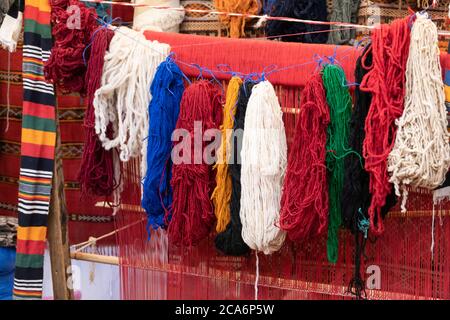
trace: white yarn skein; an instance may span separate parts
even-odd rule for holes
[[[156,41],[148,41],[143,34],[125,27],[119,27],[111,41],[109,50],[105,56],[101,86],[95,93],[94,103],[95,115],[95,129],[103,146],[107,150],[118,146],[120,159],[123,163],[134,157],[141,156],[141,177],[145,177],[146,169],[146,155],[149,120],[148,106],[151,100],[150,87],[159,64],[166,59],[170,51],[170,46]],[[107,136],[107,127],[111,122],[115,136],[111,140]]]
[[[184,10],[159,9],[148,7],[141,7],[143,8],[136,7],[134,16],[133,27],[136,30],[148,30],[164,32],[178,32],[180,23],[183,21],[185,14]],[[180,4],[180,0],[134,0],[134,3],[139,4],[145,4],[153,6],[159,6],[184,9]]]
[[[447,129],[447,116],[445,102],[444,87],[440,62],[437,29],[435,24],[425,16],[417,14],[417,18],[412,27],[410,48],[406,72],[406,83],[405,106],[402,116],[396,122],[398,128],[394,147],[388,158],[388,170],[391,175],[390,182],[394,184],[396,195],[399,196],[403,193],[401,208],[402,212],[406,212],[406,204],[408,193],[406,189],[407,185],[429,189],[434,189],[443,183],[450,164],[450,154],[449,135]]]
[[[277,226],[279,221],[280,211],[281,190],[287,163],[287,144],[281,108],[273,86],[269,81],[264,81],[254,86],[249,100],[245,117],[245,128],[243,136],[241,155],[242,162],[241,173],[241,204],[240,214],[242,225],[242,237],[246,244],[252,249],[270,254],[280,249],[284,242],[286,233]]]

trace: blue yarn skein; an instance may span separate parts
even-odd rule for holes
[[[172,190],[170,185],[172,166],[172,162],[170,157],[172,146],[171,135],[175,128],[179,113],[181,98],[184,90],[183,77],[182,72],[169,55],[166,61],[162,62],[158,67],[150,89],[152,95],[152,99],[149,105],[149,117],[150,119],[147,154],[147,171],[143,185],[143,193],[142,206],[145,210],[148,217],[147,228],[150,237],[150,226],[155,230],[161,227],[166,228],[165,214],[165,210],[169,209],[172,203]]]

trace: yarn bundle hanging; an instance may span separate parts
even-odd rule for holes
[[[281,108],[273,86],[268,80],[259,83],[253,87],[246,111],[241,157],[242,162],[241,175],[241,204],[240,215],[242,223],[242,238],[251,249],[269,254],[279,250],[284,242],[286,233],[278,227],[280,208],[281,192],[287,161],[287,144]]]
[[[173,202],[171,212],[166,212],[166,222],[171,217],[168,229],[169,241],[175,245],[183,245],[189,247],[195,245],[208,236],[215,221],[215,217],[212,203],[210,199],[215,186],[215,177],[212,168],[213,161],[210,165],[203,156],[209,143],[202,139],[202,134],[211,129],[219,129],[222,119],[222,93],[220,87],[205,80],[200,80],[189,85],[184,92],[181,100],[180,111],[174,134],[175,144],[172,151],[173,166],[171,184],[173,191]]]
[[[327,254],[328,260],[332,263],[336,263],[338,258],[338,231],[342,222],[341,197],[344,184],[344,165],[345,157],[352,152],[348,145],[348,138],[350,127],[350,123],[352,108],[352,101],[347,84],[344,71],[341,67],[329,64],[325,66],[322,71],[323,82],[326,93],[327,102],[330,110],[330,123],[327,129],[327,144],[326,165],[329,172],[329,217],[327,247]]]
[[[7,50],[11,53],[16,51],[19,39],[22,29],[23,18],[24,4],[24,0],[3,0],[0,6],[0,46]]]
[[[147,6],[139,7],[139,5],[157,6],[173,8],[183,8],[180,4],[180,0],[135,0],[133,1],[137,6],[134,11],[133,29],[138,30],[151,30],[161,32],[178,32],[180,23],[182,22],[185,16],[184,10],[179,10],[145,7]]]
[[[52,32],[54,42],[49,60],[45,63],[44,70],[46,79],[52,81],[62,92],[67,93],[77,92],[85,94],[85,81],[86,66],[83,56],[86,47],[91,41],[91,36],[97,27],[97,15],[94,8],[88,8],[77,0],[52,0],[51,12]]]
[[[372,94],[372,100],[365,123],[365,136],[363,144],[363,154],[365,161],[365,168],[369,175],[370,181],[369,190],[371,194],[371,203],[368,210],[370,221],[370,231],[379,236],[384,230],[382,219],[383,215],[382,208],[387,204],[386,199],[392,190],[387,169],[387,158],[394,145],[397,128],[395,122],[403,113],[405,89],[405,75],[407,58],[409,53],[410,33],[409,18],[394,20],[390,25],[382,25],[373,31],[372,38],[372,44],[373,68],[364,76],[360,86],[361,90]]]
[[[170,49],[169,45],[153,41],[148,41],[143,34],[126,27],[117,28],[110,44],[110,48],[105,57],[101,86],[95,93],[94,105],[95,111],[95,129],[103,146],[107,151],[118,146],[120,161],[125,162],[134,157],[141,156],[141,178],[145,177],[146,171],[147,142],[149,119],[148,106],[152,98],[149,89],[157,68],[168,56]],[[111,139],[108,135],[108,129],[111,124],[114,133]]]
[[[229,173],[231,177],[231,187],[232,185],[230,204],[230,221],[224,231],[216,235],[215,244],[218,249],[227,255],[238,256],[244,255],[248,253],[250,249],[242,238],[242,224],[240,216],[241,182],[241,156],[243,131],[245,133],[245,118],[248,101],[254,85],[253,81],[247,81],[241,86],[235,112],[232,141],[231,142],[233,150],[229,165]]]
[[[334,0],[332,10],[330,17],[330,21],[334,22],[353,23],[357,23],[359,6],[360,6],[360,0]],[[333,44],[340,45],[349,44],[355,38],[356,34],[356,29],[352,28],[343,28],[340,26],[332,25],[329,34],[328,43]]]
[[[86,87],[86,93],[88,102],[83,125],[85,129],[85,142],[83,150],[83,154],[78,178],[83,195],[110,196],[116,188],[119,182],[115,178],[113,159],[114,149],[105,150],[95,131],[95,112],[93,103],[95,95],[95,91],[101,86],[101,79],[103,70],[105,54],[114,35],[113,31],[103,27],[99,27],[96,31],[95,35],[92,41],[85,79]],[[107,135],[111,138],[112,131],[111,124],[107,129]]]
[[[245,14],[253,15],[257,14],[261,9],[259,0],[214,0],[215,9],[222,12],[227,12]],[[248,18],[241,16],[220,15],[219,18],[222,23],[226,25],[229,30],[229,34],[231,38],[236,38],[245,37],[245,28]]]
[[[214,168],[216,171],[216,187],[212,195],[212,199],[214,206],[217,220],[216,231],[219,233],[224,231],[230,220],[230,204],[232,188],[232,183],[228,165],[231,154],[231,139],[234,122],[234,118],[236,111],[236,105],[239,91],[242,81],[239,77],[232,77],[227,87],[226,102],[223,111],[223,122],[220,128],[222,133],[221,138],[221,144],[217,152],[217,162]]]
[[[266,29],[266,35],[272,38],[283,35],[280,39],[287,42],[325,43],[327,42],[328,36],[328,31],[329,27],[325,25],[318,25],[302,23],[294,23],[287,21],[270,20],[267,24]],[[278,17],[286,17],[300,19],[319,21],[328,21],[327,0],[278,0],[273,5],[270,15]]]
[[[283,187],[283,192],[281,202],[280,227],[286,231],[291,240],[307,239],[311,237],[319,235],[326,230],[328,219],[328,205],[327,172],[325,162],[327,134],[327,128],[330,121],[330,116],[321,75],[317,73],[312,76],[303,90],[299,116],[295,131],[295,137],[288,161],[286,176]]]
[[[450,155],[449,134],[447,130],[447,115],[445,103],[444,85],[442,79],[442,73],[439,54],[437,27],[425,14],[416,14],[417,18],[412,28],[409,54],[406,67],[406,88],[404,109],[401,117],[396,121],[397,133],[394,146],[388,157],[388,171],[391,175],[389,182],[394,183],[395,191],[397,196],[403,195],[401,206],[402,212],[406,212],[406,204],[408,193],[406,186],[420,187],[431,190],[436,188],[444,182],[450,163]]]
[[[171,137],[172,133],[176,126],[180,108],[180,103],[182,95],[184,91],[183,76],[181,70],[170,57],[159,65],[152,83],[151,88],[152,99],[149,106],[149,114],[150,120],[148,137],[147,160],[147,171],[143,186],[143,192],[142,207],[146,210],[148,217],[148,226],[156,230],[160,227],[165,227],[168,221],[164,221],[165,211],[170,209],[172,202],[172,190],[170,186],[170,182],[172,170],[172,162],[170,158],[172,144]]]

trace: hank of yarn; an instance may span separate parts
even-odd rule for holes
[[[253,81],[247,81],[240,87],[234,120],[233,134],[231,143],[233,150],[231,157],[232,161],[228,164],[232,187],[230,205],[230,221],[225,230],[217,235],[215,241],[216,246],[219,250],[228,255],[239,256],[247,254],[250,250],[246,243],[242,240],[242,225],[240,215],[241,183],[241,159],[240,155],[242,148],[242,137],[245,130],[245,118],[248,101],[254,85]]]
[[[293,240],[306,239],[320,234],[326,230],[328,219],[328,204],[327,173],[325,161],[326,152],[327,128],[330,121],[330,117],[321,75],[316,73],[310,79],[302,92],[302,97],[298,122],[296,126],[294,142],[289,156],[281,203],[280,227],[287,232],[289,238]]]
[[[147,159],[147,171],[143,186],[143,193],[142,206],[146,210],[148,217],[148,226],[156,230],[160,227],[165,227],[166,223],[164,220],[166,208],[170,208],[172,201],[172,190],[170,184],[172,169],[172,163],[170,156],[172,144],[171,137],[173,131],[176,125],[179,113],[181,99],[184,89],[182,70],[169,58],[158,66],[158,68],[151,86],[151,93],[153,97],[149,106],[149,113],[150,121],[148,138]]]
[[[171,184],[173,191],[173,202],[171,212],[166,212],[166,217],[171,214],[171,218],[168,228],[169,241],[176,245],[193,246],[208,236],[215,221],[215,217],[212,203],[210,199],[215,186],[215,179],[212,165],[202,156],[207,153],[208,141],[204,141],[201,135],[211,129],[219,129],[222,119],[222,92],[219,87],[206,80],[200,80],[190,85],[184,92],[181,100],[179,117],[177,121],[174,139],[175,143],[172,153],[173,166]],[[177,138],[182,140],[177,142]]]
[[[236,13],[247,14],[257,14],[260,10],[260,2],[257,0],[214,0],[215,7],[219,11]],[[219,18],[221,22],[225,24],[228,28],[230,37],[234,38],[245,37],[245,30],[246,22],[248,18],[240,16],[219,15]]]
[[[295,23],[284,21],[271,20],[267,23],[266,30],[267,36],[274,37],[282,35],[281,41],[294,42],[319,43],[326,43],[328,38],[328,31],[329,27],[325,25],[318,25],[299,23]],[[287,17],[301,19],[320,21],[328,21],[327,0],[277,0],[271,6],[271,16]]]
[[[329,218],[327,248],[327,257],[330,262],[336,263],[338,258],[338,231],[342,221],[341,204],[341,197],[344,184],[344,165],[345,157],[352,152],[348,146],[348,138],[350,127],[350,123],[352,108],[352,101],[346,81],[345,74],[341,67],[334,65],[328,65],[323,68],[323,73],[322,77],[330,112],[330,123],[327,130],[327,147],[326,164],[329,171]]]
[[[54,39],[54,43],[50,57],[45,64],[44,69],[46,79],[52,81],[62,92],[67,93],[76,92],[85,94],[85,81],[86,66],[83,58],[83,54],[87,45],[91,42],[91,35],[98,25],[97,20],[97,15],[94,8],[88,8],[77,0],[51,0],[51,11],[52,33]]]
[[[246,112],[241,155],[242,164],[241,175],[241,206],[240,215],[242,223],[242,237],[249,247],[255,250],[270,254],[280,249],[284,242],[286,233],[278,227],[280,211],[281,190],[287,163],[287,144],[281,108],[273,86],[269,81],[262,81],[253,87]]]
[[[185,14],[184,10],[162,9],[147,7],[136,7],[134,13],[133,28],[136,30],[150,30],[162,32],[178,32],[180,23],[183,21]],[[180,0],[135,0],[134,3],[138,4],[144,4],[152,6],[160,6],[172,8],[180,8]]]
[[[79,175],[79,179],[82,192],[85,195],[106,196],[110,196],[116,187],[118,182],[114,176],[113,154],[114,150],[105,150],[95,131],[95,113],[93,103],[95,95],[95,91],[100,87],[104,63],[104,58],[110,42],[114,35],[113,31],[103,27],[99,27],[92,42],[85,80],[88,103],[85,115],[84,123],[85,133],[85,141]],[[112,135],[112,129],[110,125],[108,131],[108,135]]]
[[[126,27],[117,28],[110,44],[110,48],[105,57],[101,86],[95,93],[94,103],[95,113],[95,129],[103,146],[107,151],[118,146],[120,159],[123,163],[134,157],[141,156],[141,178],[145,177],[146,172],[147,140],[149,120],[148,106],[152,97],[149,89],[158,65],[167,58],[170,50],[169,45],[153,41],[148,41],[143,34]],[[109,138],[108,131],[111,124],[113,131],[113,136]]]
[[[382,25],[373,31],[372,38],[372,47],[373,65],[370,71],[364,76],[360,86],[361,90],[372,94],[372,98],[365,124],[365,136],[363,144],[363,154],[365,161],[365,168],[370,178],[369,190],[371,194],[371,203],[368,210],[370,221],[370,231],[376,235],[381,234],[384,230],[382,218],[382,209],[386,204],[386,198],[391,192],[392,188],[387,170],[387,158],[393,147],[397,129],[395,122],[403,113],[405,89],[405,78],[406,64],[409,51],[410,35],[409,18],[392,21],[391,25]]]
[[[334,22],[338,22],[357,23],[358,13],[360,2],[360,0],[333,0],[333,6],[330,18],[330,21]],[[330,35],[329,33],[328,43],[333,44],[342,45],[350,43],[355,37],[356,33],[356,29],[352,28],[344,30],[339,30],[343,28],[339,26],[331,26]]]
[[[219,233],[224,231],[230,220],[230,204],[232,188],[232,184],[231,177],[229,173],[228,163],[231,155],[231,138],[239,90],[242,83],[242,80],[238,77],[233,77],[229,82],[226,95],[226,102],[223,111],[223,122],[220,128],[222,133],[221,138],[221,144],[217,152],[217,162],[214,168],[216,171],[216,187],[212,195],[212,200],[214,205],[216,218],[217,218],[216,231]]]
[[[424,15],[416,14],[417,18],[412,28],[409,54],[406,67],[406,84],[405,103],[402,116],[396,120],[397,132],[394,146],[388,157],[388,171],[391,175],[390,182],[394,184],[397,196],[403,195],[401,206],[402,212],[406,212],[407,191],[406,186],[411,186],[429,189],[435,189],[444,182],[450,163],[450,154],[449,135],[447,129],[447,116],[445,102],[444,87],[440,62],[437,29],[436,25]]]
[[[22,29],[24,4],[23,0],[18,0],[14,1],[10,0],[6,0],[1,5],[0,9],[5,10],[5,16],[0,11],[0,45],[11,53],[16,51],[17,45]]]

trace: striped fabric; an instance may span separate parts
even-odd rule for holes
[[[56,136],[55,109],[55,98],[53,85],[46,82],[44,76],[43,67],[50,54],[52,43],[50,20],[50,7],[49,0],[26,0],[24,16],[23,74],[23,108],[21,150],[21,161],[18,198],[19,226],[17,232],[17,244],[16,267],[14,285],[14,299],[41,299],[42,295],[43,263],[43,256],[46,242],[47,220],[49,208]]]

